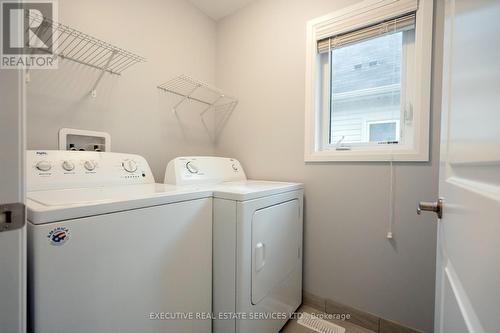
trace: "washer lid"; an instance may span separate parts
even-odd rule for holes
[[[303,189],[303,184],[297,183],[263,181],[249,180],[247,181],[227,182],[216,185],[213,187],[214,193],[214,197],[238,201],[242,201],[254,199],[286,192]]]
[[[212,196],[211,191],[170,185],[153,183],[132,185],[89,188],[78,188],[54,190],[34,191],[27,193],[28,220],[35,224],[51,222],[97,215],[126,210],[135,209]]]

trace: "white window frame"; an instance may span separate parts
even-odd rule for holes
[[[433,0],[366,0],[359,3],[327,15],[308,21],[307,28],[305,131],[305,162],[342,161],[429,161],[429,136],[432,48],[432,28]],[[387,145],[359,145],[349,149],[336,149],[335,145],[323,145],[325,137],[324,124],[326,120],[325,111],[320,107],[322,95],[320,91],[322,89],[320,71],[320,58],[317,51],[317,42],[326,38],[372,25],[416,10],[415,47],[415,73],[412,85],[413,101],[411,112],[413,131],[412,145],[395,144]]]

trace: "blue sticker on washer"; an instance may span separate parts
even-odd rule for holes
[[[57,227],[50,231],[47,237],[49,240],[51,245],[58,246],[62,245],[68,241],[70,237],[70,233],[68,228],[64,227]]]

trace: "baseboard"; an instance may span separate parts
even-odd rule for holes
[[[330,314],[349,314],[349,321],[352,323],[370,330],[377,333],[423,333],[422,331],[416,330],[405,326],[398,323],[355,308],[329,299],[320,297],[306,291],[303,291],[303,304],[323,312]]]

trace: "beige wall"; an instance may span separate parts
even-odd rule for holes
[[[146,63],[136,65],[125,71],[121,77],[106,74],[98,88],[97,98],[89,98],[89,92],[100,72],[69,62],[62,62],[59,69],[54,71],[44,70],[33,71],[28,88],[27,132],[29,149],[58,149],[58,129],[65,127],[107,131],[112,135],[112,151],[136,153],[145,156],[151,165],[157,181],[163,181],[164,170],[168,160],[178,155],[195,154],[213,154],[213,146],[197,117],[197,110],[192,105],[180,111],[185,130],[184,136],[170,110],[172,97],[158,91],[157,85],[180,74],[185,74],[213,83],[215,78],[215,50],[216,30],[215,23],[186,1],[174,0],[123,1],[118,0],[59,0],[59,21],[89,34],[148,58]]]
[[[236,157],[242,162],[249,177],[259,179],[300,181],[305,183],[305,191],[304,289],[314,294],[336,300],[425,331],[433,331],[436,222],[431,214],[418,217],[415,213],[417,200],[434,200],[437,194],[438,158],[441,65],[442,13],[441,3],[436,10],[434,61],[432,111],[432,157],[430,163],[396,163],[395,168],[396,205],[395,212],[394,242],[386,239],[389,221],[389,167],[387,163],[327,163],[305,164],[303,159],[304,149],[305,30],[307,20],[330,12],[355,2],[344,0],[269,0],[255,2],[239,12],[221,21],[217,28],[217,52],[216,83],[241,100],[226,127],[216,148],[216,154]]]

